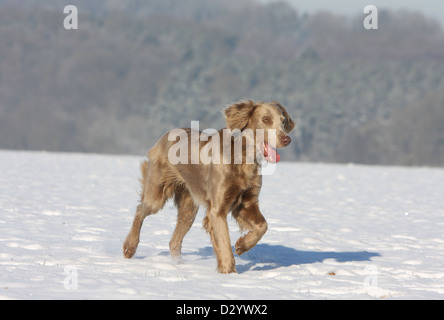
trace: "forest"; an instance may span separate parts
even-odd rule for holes
[[[116,1],[0,0],[0,149],[8,149],[129,154],[143,155],[161,135],[174,128],[190,126],[191,121],[200,121],[200,128],[220,128],[224,126],[222,111],[226,106],[241,99],[278,101],[286,107],[298,124],[292,135],[292,144],[282,153],[282,159],[292,161],[421,166],[444,166],[444,32],[440,23],[418,12],[378,10],[378,30],[368,30],[363,27],[364,13],[349,18],[324,11],[306,15],[284,2],[261,3],[251,0],[140,0]],[[64,7],[69,4],[78,7],[78,29],[64,29]]]

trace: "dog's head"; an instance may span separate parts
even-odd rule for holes
[[[283,106],[277,102],[255,102],[251,100],[237,102],[225,109],[224,113],[226,120],[227,128],[233,130],[238,129],[242,131],[246,129],[251,129],[257,138],[256,133],[258,129],[263,129],[264,134],[262,143],[265,157],[269,162],[279,162],[279,156],[275,149],[285,147],[290,144],[291,139],[288,135],[294,128],[295,125],[291,117]]]

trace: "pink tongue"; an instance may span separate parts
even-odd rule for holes
[[[275,149],[269,146],[268,144],[264,143],[264,155],[267,161],[269,162],[276,163],[280,161],[280,156]]]

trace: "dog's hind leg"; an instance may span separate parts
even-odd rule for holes
[[[173,235],[169,244],[170,252],[173,258],[181,260],[180,259],[182,242],[184,237],[191,227],[195,219],[198,209],[198,207],[193,200],[189,192],[185,186],[181,185],[176,188],[174,199],[175,203],[178,209],[177,222]]]
[[[125,258],[130,258],[136,253],[137,247],[139,243],[140,231],[145,217],[151,214],[144,206],[143,204],[139,204],[137,208],[136,214],[133,221],[132,227],[124,243],[123,248],[123,253]]]
[[[152,165],[149,161],[144,161],[141,165],[142,177],[141,181],[142,187],[141,200],[136,212],[131,229],[123,245],[123,254],[125,258],[131,258],[135,253],[139,244],[140,232],[144,219],[149,215],[157,213],[162,208],[166,202],[172,195],[174,188],[171,184],[167,185],[160,183],[162,178],[160,172],[162,172],[157,164]]]

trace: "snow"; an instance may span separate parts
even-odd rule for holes
[[[175,225],[176,212],[172,202],[168,202],[161,212],[145,220],[137,253],[133,259],[123,259],[122,244],[130,228],[138,199],[139,164],[144,157],[62,153],[0,151],[0,299],[391,299],[444,299],[444,170],[428,168],[374,167],[367,166],[295,163],[280,162],[275,173],[265,177],[260,197],[262,211],[270,224],[268,231],[255,248],[241,256],[235,256],[238,274],[221,275],[216,272],[216,263],[209,237],[202,228],[203,210],[199,212],[195,223],[183,242],[183,262],[174,262],[169,255],[168,244]],[[232,245],[241,234],[230,216],[229,221]]]

